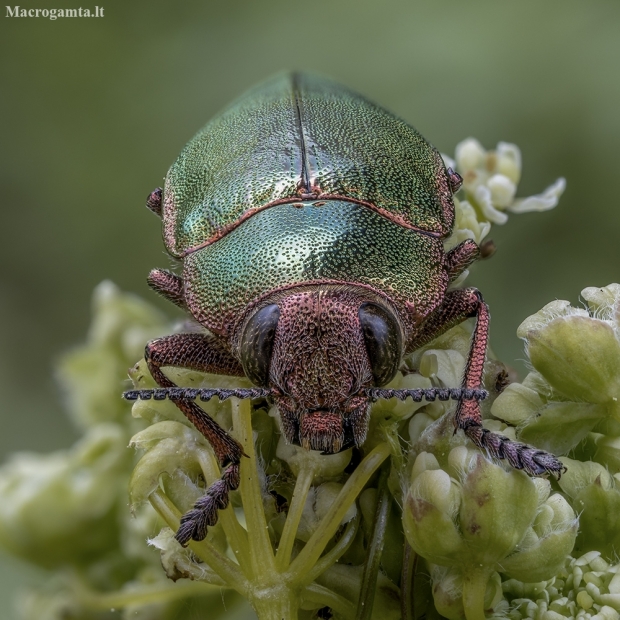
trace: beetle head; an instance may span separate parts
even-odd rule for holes
[[[310,449],[333,453],[364,442],[367,433],[370,402],[364,390],[388,383],[398,370],[403,351],[402,329],[395,313],[380,299],[371,299],[358,290],[333,286],[286,293],[256,311],[245,324],[240,344],[240,356],[246,374],[256,384],[270,388],[281,415],[282,427],[288,441]]]

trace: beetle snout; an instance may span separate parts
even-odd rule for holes
[[[300,429],[299,436],[302,447],[308,450],[318,450],[332,454],[339,452],[342,448],[344,443],[344,430],[343,419],[341,415],[335,412],[324,410],[318,410],[314,411],[310,411],[302,415],[300,422]]]

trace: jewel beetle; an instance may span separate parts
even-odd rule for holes
[[[562,464],[553,456],[482,428],[480,401],[490,313],[480,293],[474,288],[448,290],[449,285],[480,255],[479,247],[470,239],[445,253],[443,242],[452,232],[455,217],[453,198],[463,179],[446,167],[438,151],[411,126],[375,104],[328,79],[304,73],[282,74],[252,89],[208,123],[184,148],[166,175],[165,185],[150,194],[146,205],[162,218],[164,243],[169,253],[182,263],[182,276],[157,268],[147,277],[150,287],[186,311],[209,332],[177,334],[148,342],[145,355],[150,372],[161,389],[157,397],[169,397],[212,445],[223,469],[222,476],[183,518],[176,538],[183,544],[203,538],[239,482],[240,445],[195,403],[196,396],[268,397],[276,404],[287,441],[329,454],[365,442],[372,399],[408,395],[380,389],[394,377],[404,357],[471,316],[477,318],[462,385],[452,390],[434,390],[442,397],[459,398],[454,423],[475,445],[533,475],[561,473]],[[258,388],[232,391],[177,389],[161,369],[168,366],[249,378]],[[127,398],[152,396],[134,391]]]

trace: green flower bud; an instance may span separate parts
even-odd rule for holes
[[[608,321],[614,323],[616,327],[620,327],[620,284],[614,283],[602,288],[592,287],[584,289],[581,293],[581,297],[586,301],[591,314],[601,320]]]
[[[508,555],[523,537],[528,527],[533,521],[536,513],[538,494],[535,486],[523,472],[513,471],[508,472],[484,459],[481,455],[476,455],[475,466],[468,471],[463,481],[461,510],[459,515],[461,531],[472,554],[470,561],[486,565],[493,565]]]
[[[449,620],[465,620],[465,611],[463,603],[463,573],[455,568],[449,568],[433,565],[431,571],[431,576],[433,583],[433,598],[437,612]],[[487,582],[484,597],[484,610],[490,610],[499,611],[498,606],[503,598],[501,578],[497,572],[493,572]]]
[[[127,416],[128,404],[119,398],[119,388],[126,377],[126,370],[135,360],[143,355],[144,343],[169,331],[169,327],[161,314],[152,306],[133,295],[121,293],[115,285],[105,280],[93,292],[93,318],[86,343],[67,354],[61,360],[57,374],[66,392],[69,411],[73,419],[82,427],[106,421],[114,421],[127,425],[130,420]]]
[[[132,507],[147,500],[150,494],[159,487],[161,475],[165,473],[184,482],[181,486],[176,484],[166,485],[178,491],[176,499],[181,501],[180,509],[189,509],[201,493],[194,484],[187,484],[203,474],[203,467],[209,467],[211,481],[219,477],[219,471],[211,448],[197,431],[177,422],[165,421],[154,424],[131,438],[130,447],[147,450],[135,467],[130,480],[129,490]],[[178,469],[185,475],[178,479]]]
[[[491,228],[491,223],[479,220],[475,209],[468,201],[455,198],[455,224],[453,233],[445,243],[445,247],[447,251],[466,240],[471,239],[479,245],[488,234]]]
[[[600,434],[591,433],[590,436],[594,443],[595,451],[592,457],[595,461],[604,465],[612,472],[620,472],[620,436],[615,436],[611,437]]]
[[[492,404],[491,412],[495,417],[505,421],[516,426],[525,422],[536,415],[543,408],[544,403],[540,396],[536,391],[518,383],[513,383],[508,385]]]
[[[452,475],[439,468],[436,458],[425,453],[419,455],[412,469],[412,483],[406,496],[403,512],[403,525],[408,541],[416,552],[433,564],[451,568],[437,573],[439,581],[434,581],[435,604],[441,614],[449,618],[464,618],[463,607],[487,605],[495,609],[501,600],[501,588],[492,588],[493,575],[500,572],[517,579],[538,580],[550,578],[562,567],[575,542],[577,522],[574,512],[564,498],[557,494],[550,496],[550,483],[545,480],[532,480],[520,471],[507,471],[483,458],[477,451],[458,446],[449,453],[448,468]]]
[[[570,402],[553,402],[542,407],[538,416],[530,420],[521,430],[519,434],[519,441],[532,444],[541,449],[556,454],[566,454],[584,439],[597,423],[607,415],[607,410],[604,405]]]
[[[586,551],[595,550],[600,552],[607,557],[614,557],[620,550],[620,529],[618,519],[620,512],[620,492],[616,487],[615,481],[605,468],[597,463],[590,462],[584,463],[563,458],[568,470],[559,481],[562,490],[570,497],[573,508],[580,513],[580,529],[575,549],[582,553]]]
[[[569,399],[586,401],[592,403],[604,403],[620,395],[620,343],[616,338],[614,330],[608,323],[588,317],[580,316],[569,316],[555,319],[540,329],[527,332],[528,351],[532,364],[545,377],[552,387]]]
[[[18,453],[0,470],[0,544],[11,552],[34,563],[47,567],[84,562],[93,554],[104,551],[113,545],[117,535],[116,504],[126,480],[125,472],[130,462],[125,445],[126,441],[123,431],[115,425],[101,424],[90,430],[72,449],[45,455]]]
[[[567,556],[573,548],[577,534],[578,522],[574,512],[566,500],[560,494],[554,494],[540,507],[533,525],[519,545],[519,550],[502,561],[502,572],[508,576],[523,581],[538,581],[550,578],[561,570]]]
[[[281,435],[278,444],[276,454],[278,458],[286,462],[295,476],[297,477],[301,469],[312,471],[314,475],[314,481],[332,480],[340,476],[350,461],[352,453],[351,449],[332,455],[323,455],[320,451],[306,450],[304,448],[287,443],[283,435]]]
[[[425,351],[420,362],[420,371],[422,375],[431,379],[436,385],[447,386],[459,385],[462,378],[465,367],[465,357],[455,350],[441,350],[434,349]]]
[[[405,499],[405,506],[403,512],[403,526],[408,540],[415,551],[433,563],[444,565],[457,564],[467,552],[462,536],[454,521],[460,502],[460,492],[456,484],[447,473],[439,469],[425,469],[414,479]]]

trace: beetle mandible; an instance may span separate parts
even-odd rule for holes
[[[170,365],[212,373],[247,377],[261,389],[235,391],[241,397],[269,396],[279,409],[282,431],[289,442],[330,454],[365,442],[371,399],[393,395],[379,389],[395,376],[404,357],[470,316],[477,318],[461,388],[450,392],[460,397],[453,423],[478,447],[533,475],[560,474],[563,465],[553,456],[482,428],[480,400],[490,312],[475,288],[448,290],[448,286],[479,256],[479,247],[469,239],[446,253],[442,243],[451,234],[454,221],[453,195],[463,182],[457,173],[445,167],[439,152],[408,124],[349,90],[324,78],[297,72],[278,76],[256,87],[214,118],[188,143],[167,174],[164,187],[151,193],[146,205],[163,218],[163,237],[169,254],[182,262],[183,276],[155,268],[147,281],[156,292],[189,312],[209,333],[177,334],[148,342],[145,355],[152,376],[176,405],[211,443],[223,469],[222,476],[183,518],[176,536],[182,545],[205,537],[206,526],[217,522],[217,510],[227,506],[229,491],[238,488],[242,447],[194,402],[197,392],[177,390],[161,369]]]

